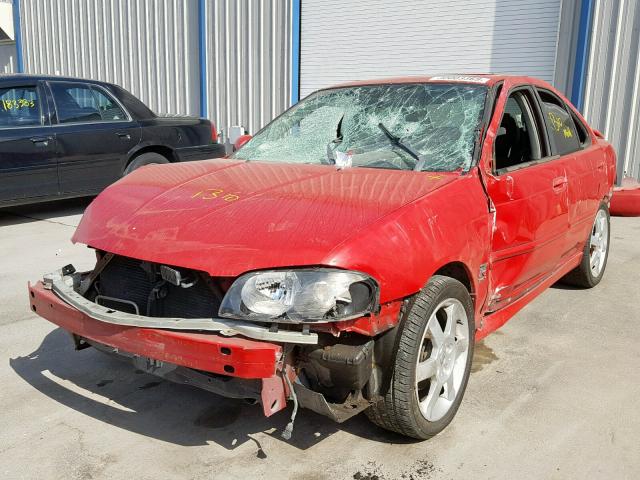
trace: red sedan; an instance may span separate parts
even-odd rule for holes
[[[143,167],[103,191],[88,208],[72,240],[94,248],[98,259],[93,271],[81,273],[69,265],[29,287],[32,310],[72,333],[78,349],[90,346],[129,357],[140,368],[173,381],[185,381],[221,395],[260,402],[267,417],[294,402],[292,420],[283,435],[290,436],[298,405],[342,421],[364,410],[375,424],[421,440],[437,434],[453,419],[467,386],[475,342],[499,327],[554,282],[561,280],[586,288],[597,286],[606,270],[609,242],[609,206],[615,175],[615,151],[552,86],[534,78],[490,75],[450,75],[353,83],[315,92],[274,120],[228,159]]]

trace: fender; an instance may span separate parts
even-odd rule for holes
[[[487,291],[486,281],[479,281],[481,266],[485,268],[489,258],[492,217],[488,210],[486,197],[476,168],[398,210],[387,215],[368,227],[366,235],[359,235],[357,231],[350,239],[333,250],[321,263],[332,266],[367,272],[379,281],[381,288],[381,303],[403,299],[417,293],[440,268],[454,262],[464,265],[476,296],[476,316],[480,313],[478,306],[483,306]]]

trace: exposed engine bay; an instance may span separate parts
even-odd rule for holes
[[[96,303],[119,311],[152,317],[170,317],[199,318],[215,316],[222,301],[225,286],[211,277],[196,271],[175,268],[121,256],[112,256],[100,272],[84,295],[88,299]]]

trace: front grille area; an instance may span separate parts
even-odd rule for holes
[[[113,309],[129,313],[136,313],[135,304],[140,315],[155,317],[208,318],[217,316],[223,293],[220,282],[201,272],[174,267],[187,281],[183,283],[188,287],[175,285],[163,279],[160,272],[161,265],[116,255],[100,273],[86,297],[99,304]]]

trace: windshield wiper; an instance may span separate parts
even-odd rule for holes
[[[393,134],[386,128],[382,122],[377,125],[389,140],[390,140],[391,144],[401,149],[407,153],[417,161],[413,169],[415,171],[420,171],[424,166],[426,162],[426,158],[425,158],[419,153],[409,145],[403,142],[401,138]]]
[[[335,164],[336,162],[335,158],[334,153],[335,148],[342,142],[343,138],[342,129],[342,125],[345,114],[343,114],[340,119],[337,125],[336,130],[336,138],[327,144],[327,158],[330,164]]]

